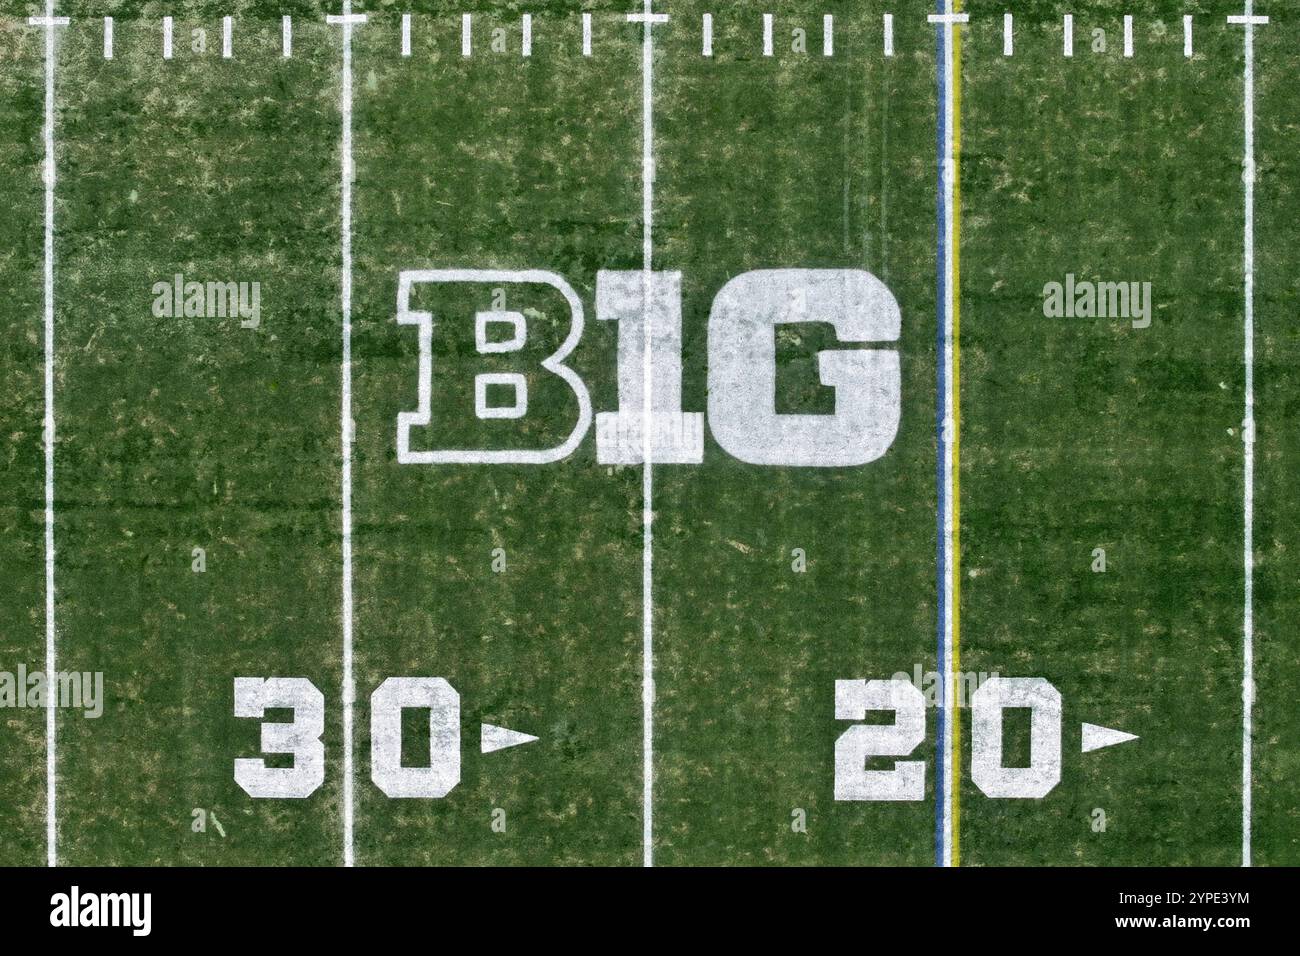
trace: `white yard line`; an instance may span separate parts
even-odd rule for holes
[[[351,43],[353,26],[367,21],[364,14],[352,15],[350,0],[344,0],[342,16],[327,16],[327,23],[342,25],[343,54],[340,105],[342,124],[341,155],[341,312],[342,316],[341,411],[340,424],[342,464],[341,490],[342,530],[342,594],[343,668],[342,683],[343,725],[343,794],[342,809],[344,866],[354,866],[353,822],[354,818],[353,717],[355,692],[353,668],[352,485],[352,447],[354,430],[352,416],[352,186],[354,175],[352,148],[352,66]]]
[[[55,511],[54,454],[55,445],[54,332],[54,198],[56,174],[54,136],[55,114],[55,27],[68,24],[68,17],[54,17],[54,0],[47,0],[45,16],[29,18],[29,24],[45,29],[44,65],[45,73],[43,182],[44,186],[44,261],[43,265],[44,391],[43,439],[45,472],[44,478],[45,616],[45,671],[47,682],[53,679],[56,669],[55,590],[55,554],[54,533]],[[56,712],[57,694],[47,694],[45,703],[46,735],[46,822],[47,866],[57,866],[57,729]]]
[[[54,129],[55,62],[54,57],[53,2],[48,2],[45,44],[45,71],[46,75],[44,136],[45,149],[44,302],[44,358],[45,554],[46,680],[52,679],[56,670],[54,509],[55,505],[54,456],[56,423],[54,401],[54,258],[53,236],[55,176]],[[46,709],[47,765],[47,861],[49,866],[57,866],[57,726],[54,694],[47,694]]]
[[[946,369],[944,397],[943,450],[947,488],[945,496],[944,527],[945,573],[943,585],[945,595],[944,634],[944,655],[947,671],[943,676],[944,707],[946,712],[944,748],[944,791],[943,854],[944,866],[952,866],[953,848],[952,802],[954,789],[953,746],[953,713],[954,693],[952,667],[953,643],[953,564],[954,558],[953,489],[952,485],[954,422],[953,393],[953,245],[953,167],[954,157],[953,126],[954,110],[952,26],[946,23],[944,46],[945,117],[944,166],[946,260],[943,361]],[[951,14],[951,0],[945,3],[945,12]]]
[[[1253,323],[1254,261],[1254,67],[1253,36],[1254,26],[1268,23],[1268,18],[1253,16],[1253,0],[1245,0],[1244,16],[1229,16],[1227,22],[1244,26],[1243,120],[1244,134],[1242,182],[1244,210],[1243,256],[1243,305],[1244,415],[1242,425],[1243,457],[1243,601],[1242,752],[1242,866],[1251,866],[1252,834],[1252,755],[1254,686],[1253,581],[1254,448],[1255,433],[1254,410],[1254,332]]]
[[[642,14],[628,14],[628,21],[643,24],[642,59],[642,150],[643,358],[642,456],[643,460],[642,501],[642,598],[643,648],[642,662],[643,750],[643,865],[652,867],[654,860],[653,835],[654,758],[653,727],[655,694],[653,640],[653,514],[652,401],[652,317],[651,300],[653,280],[653,183],[654,179],[653,136],[653,24],[667,21],[669,16],[652,12],[653,0],[645,0]]]
[[[955,485],[953,472],[955,461],[954,301],[956,296],[954,269],[954,120],[953,29],[970,19],[967,14],[953,12],[951,0],[945,0],[945,14],[928,16],[929,22],[942,25],[944,101],[944,154],[943,163],[945,272],[943,314],[944,411],[940,454],[944,463],[943,547],[944,551],[942,656],[944,663],[943,683],[944,731],[941,787],[943,805],[940,856],[943,866],[951,866],[953,859],[952,801],[954,790],[953,743],[954,676],[952,672],[954,637],[954,585]]]

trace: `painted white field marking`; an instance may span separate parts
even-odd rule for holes
[[[53,676],[56,672],[54,505],[55,498],[54,469],[55,428],[54,389],[54,196],[56,173],[54,142],[55,106],[55,27],[68,25],[70,18],[54,16],[54,0],[47,0],[45,16],[29,18],[29,25],[42,27],[45,31],[44,48],[45,86],[43,138],[44,230],[43,298],[44,354],[44,409],[43,432],[45,473],[44,480],[45,612],[45,673]],[[46,694],[46,812],[47,866],[57,866],[57,731],[56,714],[57,694]]]
[[[532,50],[532,16],[528,13],[522,14],[521,31],[521,55],[525,57],[530,57]]]
[[[1138,735],[1084,722],[1081,729],[1081,752],[1085,753],[1126,742],[1139,739]]]
[[[103,18],[103,58],[108,59],[113,59],[113,17],[107,16]]]
[[[537,741],[537,736],[494,725],[483,723],[480,729],[480,751],[485,754]]]
[[[770,12],[763,14],[763,56],[770,57],[773,55],[773,16]]]
[[[1073,14],[1065,14],[1063,18],[1063,55],[1066,57],[1073,57],[1074,50],[1073,43]]]
[[[224,16],[222,19],[222,57],[228,59],[232,57],[232,16]]]
[[[1003,55],[1009,57],[1013,55],[1014,49],[1014,43],[1013,34],[1014,26],[1013,15],[1010,13],[1005,13],[1003,19]]]
[[[944,148],[945,229],[947,254],[947,274],[945,281],[944,353],[942,359],[946,365],[943,431],[943,453],[947,462],[946,470],[951,488],[954,428],[953,401],[953,300],[955,293],[952,270],[954,233],[953,212],[954,189],[953,174],[954,157],[953,126],[954,111],[952,23],[944,26],[945,137]],[[952,805],[954,789],[953,746],[953,705],[955,698],[952,674],[944,674],[944,707],[948,718],[945,723],[943,786],[945,790],[943,832],[943,863],[951,867],[953,860],[953,834]],[[950,491],[945,495],[944,542],[946,575],[943,585],[946,594],[944,629],[944,658],[951,669],[953,649],[953,499]],[[951,0],[945,0],[946,11],[951,12]]]
[[[343,0],[343,14],[326,16],[327,23],[342,26],[342,78],[340,100],[342,123],[341,156],[341,295],[342,335],[340,428],[342,461],[341,497],[343,670],[341,691],[343,708],[343,844],[344,866],[354,866],[353,833],[354,800],[353,785],[353,715],[355,692],[353,670],[352,486],[352,447],[354,431],[352,416],[352,235],[352,187],[354,176],[352,149],[352,68],[351,45],[353,26],[366,23],[366,14],[352,14],[350,0]]]
[[[826,13],[823,17],[823,56],[830,57],[834,55],[834,24],[833,15]]]
[[[1245,0],[1245,14],[1226,17],[1229,24],[1244,25],[1243,112],[1243,168],[1242,172],[1244,217],[1243,246],[1243,322],[1244,412],[1242,426],[1243,458],[1243,570],[1242,783],[1242,866],[1249,867],[1252,863],[1252,768],[1254,681],[1253,586],[1254,445],[1255,437],[1254,404],[1254,339],[1253,316],[1254,266],[1254,67],[1253,34],[1255,26],[1268,24],[1268,17],[1253,15],[1253,0]]]
[[[642,497],[642,565],[643,671],[642,692],[643,714],[643,865],[653,866],[653,723],[655,694],[653,644],[653,527],[652,386],[652,317],[651,302],[653,283],[653,186],[655,171],[653,148],[653,25],[669,21],[668,15],[652,12],[653,0],[645,0],[642,14],[627,14],[628,21],[643,24],[642,61],[642,180],[643,326],[642,458],[643,466]]]
[[[891,58],[894,54],[893,14],[885,13],[883,16],[883,25],[884,37],[883,41],[884,49],[884,55]]]
[[[954,549],[955,525],[953,482],[955,423],[955,396],[954,307],[956,292],[954,279],[955,241],[954,207],[955,181],[953,30],[970,20],[967,14],[953,14],[951,0],[946,0],[944,15],[929,15],[929,21],[943,25],[944,139],[943,146],[944,230],[946,250],[943,354],[941,358],[945,367],[941,451],[948,488],[943,496],[944,566],[943,660],[946,668],[952,668],[954,624]],[[953,834],[952,801],[954,790],[953,744],[954,674],[942,674],[944,705],[944,739],[939,743],[944,753],[942,778],[939,783],[943,792],[940,858],[943,866],[953,865]]]
[[[778,466],[843,467],[865,464],[884,455],[896,436],[900,412],[900,377],[898,352],[890,349],[842,353],[822,359],[821,370],[827,380],[840,382],[833,414],[800,416],[779,414],[771,396],[776,393],[777,367],[774,332],[782,323],[827,321],[841,342],[892,342],[898,340],[901,318],[896,300],[880,280],[862,269],[756,269],[731,278],[715,296],[708,320],[708,417],[714,437],[721,447],[740,462]],[[701,436],[695,457],[675,460],[702,460],[702,419],[693,430]]]
[[[173,58],[173,19],[170,15],[163,18],[163,58],[168,60]]]
[[[399,272],[397,323],[417,326],[419,345],[417,410],[400,412],[397,418],[397,461],[403,464],[546,464],[561,460],[577,449],[590,427],[592,419],[591,401],[584,380],[564,362],[581,340],[585,321],[581,300],[567,281],[555,273],[543,270],[496,270],[436,269]],[[569,308],[571,319],[568,335],[556,350],[539,363],[542,368],[564,381],[572,391],[578,404],[578,415],[570,435],[560,444],[542,449],[410,449],[411,428],[427,426],[432,420],[433,316],[430,312],[411,309],[411,291],[414,283],[459,282],[509,284],[539,284],[551,286],[563,296]]]
[[[1123,56],[1130,59],[1133,55],[1133,19],[1131,15],[1125,15],[1123,18]]]
[[[1182,19],[1183,23],[1183,37],[1184,43],[1183,48],[1184,56],[1188,58],[1193,57],[1193,19],[1192,15],[1184,15]]]
[[[401,56],[408,57],[411,55],[411,13],[403,13],[401,19]]]
[[[468,13],[463,13],[461,19],[461,53],[463,57],[470,57],[472,54],[472,15]]]
[[[713,17],[711,13],[704,13],[702,16],[702,55],[706,57],[713,57]]]
[[[589,13],[582,13],[582,52],[583,56],[592,56],[592,15]]]
[[[284,15],[282,18],[282,57],[287,58],[292,57],[292,21],[290,15]]]

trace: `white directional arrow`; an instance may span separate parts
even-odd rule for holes
[[[533,742],[540,739],[536,736],[485,723],[481,725],[481,753],[488,753]]]
[[[1137,735],[1118,730],[1087,723],[1083,723],[1081,739],[1082,745],[1082,752],[1089,752],[1140,738]]]

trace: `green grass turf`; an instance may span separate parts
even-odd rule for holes
[[[320,23],[325,7],[64,3],[58,78],[58,621],[60,666],[106,673],[104,717],[59,714],[60,854],[69,863],[335,864],[341,861],[339,429],[339,29]],[[1001,58],[1001,5],[973,2],[962,62],[962,669],[1051,679],[1065,697],[1062,783],[1043,801],[988,800],[962,771],[963,864],[1236,864],[1240,853],[1241,499],[1241,37],[1222,3],[1076,6],[1076,58],[1061,58],[1059,4],[1018,6],[1016,57]],[[616,325],[594,319],[596,271],[641,268],[641,45],[623,4],[595,4],[595,56],[581,57],[576,6],[478,7],[473,59],[460,57],[460,4],[377,5],[354,36],[354,474],[356,854],[359,864],[633,864],[641,862],[641,469],[597,465],[593,433],[567,461],[547,466],[397,465],[395,417],[415,407],[417,333],[394,322],[398,270],[446,267],[553,270],[571,282],[586,307],[586,332],[572,359],[600,412],[614,408]],[[774,58],[760,56],[761,4],[725,11],[697,0],[672,4],[655,56],[655,268],[683,272],[683,408],[704,410],[708,306],[726,280],[749,269],[789,266],[866,268],[885,280],[902,307],[903,423],[887,456],[861,469],[778,469],[739,464],[706,437],[704,464],[655,468],[656,861],[665,864],[929,864],[933,859],[936,714],[928,712],[926,801],[894,804],[833,802],[833,681],[935,667],[935,47],[925,5],[794,2],[777,9]],[[1259,32],[1257,635],[1256,862],[1300,861],[1296,766],[1293,499],[1296,334],[1296,110],[1287,91],[1297,25],[1278,21]],[[0,37],[3,373],[0,532],[0,669],[39,668],[44,655],[41,410],[42,39],[10,2]],[[463,779],[443,800],[390,800],[370,782],[369,694],[388,676],[447,677],[462,697]],[[472,422],[471,374],[515,366],[474,357],[471,318],[491,289],[422,290],[415,307],[437,310],[434,425],[413,431],[413,446],[559,441],[574,415],[571,396],[535,375],[528,425]],[[258,722],[232,717],[234,676],[308,676],[326,696],[326,784],[307,800],[252,800],[233,783],[232,760],[258,754]],[[44,718],[38,710],[0,713],[0,863],[44,863]],[[1041,287],[1067,274],[1153,282],[1153,325],[1042,317]],[[235,320],[153,318],[150,287],[174,274],[262,283],[262,327],[246,331]],[[829,411],[812,359],[834,336],[812,324],[780,340],[781,410]],[[558,297],[509,289],[539,310],[524,357],[533,362],[566,334]],[[1140,742],[1080,755],[1080,721],[1141,733]],[[480,756],[481,722],[538,734],[537,744]],[[1197,13],[1197,59],[1182,58],[1181,13]],[[220,15],[236,15],[235,60],[220,59]],[[1120,58],[1122,13],[1136,13],[1137,57]],[[399,13],[415,12],[413,57],[398,57]],[[699,14],[715,13],[715,57],[699,56]],[[116,16],[116,59],[102,60],[99,15]],[[227,834],[190,832],[195,807],[215,811]],[[161,15],[176,16],[176,59],[160,58]],[[518,13],[534,13],[534,55],[520,58]],[[294,58],[279,57],[280,13],[294,13]],[[881,57],[881,12],[894,12],[896,57]],[[821,57],[822,13],[836,14],[836,56]],[[1093,547],[1107,548],[1108,573],[1089,572]],[[207,548],[207,573],[190,571],[192,547]],[[1106,26],[1108,52],[1090,51],[1094,25]],[[506,28],[507,53],[487,49],[495,26]],[[808,573],[791,571],[791,549],[807,551]],[[189,49],[195,26],[207,28],[206,53]],[[791,52],[793,29],[806,29],[808,53]],[[425,743],[408,720],[410,760]],[[1009,725],[1009,756],[1025,751]]]
[[[1300,407],[1295,370],[1300,363],[1300,329],[1295,320],[1300,302],[1300,173],[1300,115],[1285,78],[1295,60],[1295,46],[1285,30],[1260,34],[1257,50],[1256,105],[1257,164],[1256,227],[1257,410],[1256,557],[1256,706],[1254,766],[1255,857],[1260,864],[1293,865],[1300,861],[1300,804],[1293,784],[1300,773],[1300,750],[1294,745],[1297,735],[1296,689],[1300,686],[1300,655],[1297,651],[1296,624],[1300,607],[1296,585],[1300,571],[1294,543],[1300,535],[1300,502],[1295,493],[1294,475],[1300,462],[1300,437],[1293,425]]]
[[[5,387],[0,392],[0,421],[4,422],[0,468],[8,492],[0,504],[0,565],[7,584],[0,602],[0,650],[6,670],[14,671],[22,664],[34,669],[44,665],[43,451],[41,442],[43,351],[40,335],[42,308],[42,232],[31,227],[42,220],[43,198],[38,179],[41,156],[42,76],[37,68],[39,37],[8,21],[0,34],[0,116],[0,166],[7,174],[0,179],[0,201],[7,214],[0,222],[0,285],[7,291],[0,303],[0,351]],[[10,863],[35,862],[44,855],[44,799],[45,749],[43,715],[34,711],[8,710],[0,718],[3,735],[0,764],[0,860]]]
[[[971,43],[964,61],[962,310],[963,434],[963,669],[1049,677],[1065,698],[1063,782],[1042,801],[983,800],[965,779],[964,858],[968,863],[1231,864],[1239,860],[1241,619],[1241,37],[1223,30],[1202,29],[1197,59],[1186,62],[1178,20],[1161,36],[1135,29],[1140,59],[1124,61],[1117,21],[1077,16],[1075,59],[1060,57],[1060,21],[1020,29],[1018,55],[1004,62],[997,48]],[[1135,329],[1125,320],[1042,317],[1042,284],[1077,278],[1151,281],[1154,307],[1151,328]],[[1085,721],[1138,733],[1140,742],[1080,755],[1079,724]],[[1083,42],[1097,21],[1109,26],[1107,53],[1092,53]],[[1107,572],[1092,573],[1092,550],[1106,549]],[[1094,808],[1106,813],[1106,832],[1091,829]]]

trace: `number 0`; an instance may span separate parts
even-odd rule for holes
[[[1054,686],[1042,678],[988,678],[972,696],[972,780],[986,796],[997,798],[1040,798],[1050,792],[1061,779],[1061,696]],[[1008,707],[1031,709],[1030,766],[1008,768],[1003,765],[1003,710]]]
[[[389,677],[376,689],[371,698],[372,780],[387,796],[395,798],[440,798],[445,796],[460,782],[460,698],[454,688],[443,678]],[[429,716],[429,765],[420,767],[405,767],[401,765],[402,736],[401,711],[407,708],[427,709]]]

